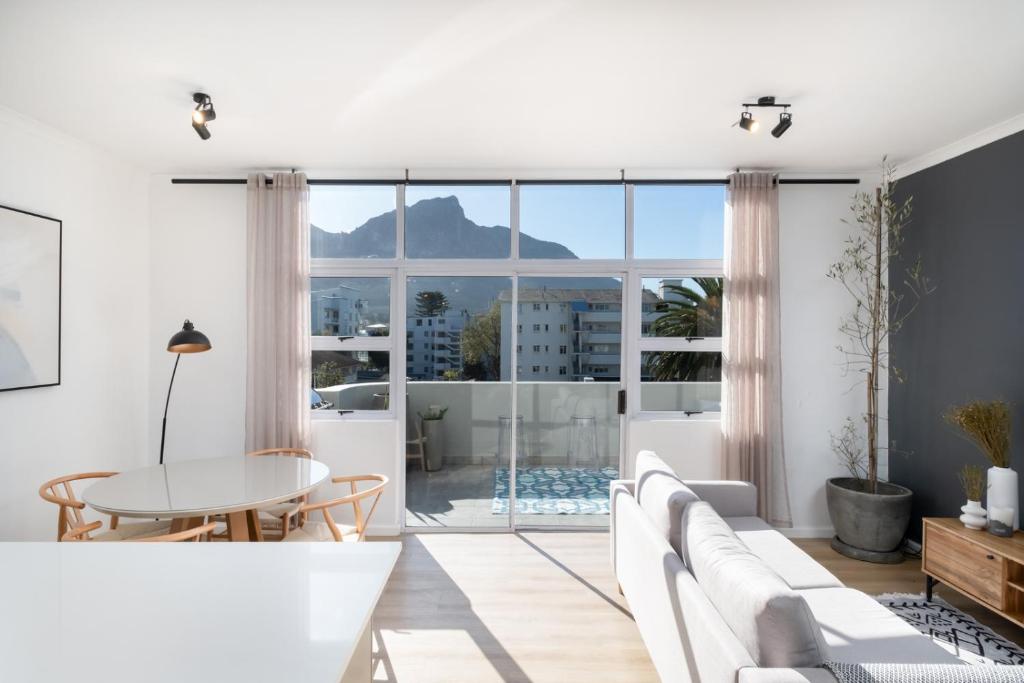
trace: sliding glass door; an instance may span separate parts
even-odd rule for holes
[[[619,476],[620,426],[617,407],[622,375],[623,285],[622,277],[542,277],[518,277],[516,403],[520,447],[516,451],[514,523],[518,526],[608,526],[609,482]]]

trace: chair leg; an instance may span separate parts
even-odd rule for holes
[[[291,513],[286,513],[282,518],[282,529],[281,540],[283,541],[287,536],[290,529],[291,519]]]

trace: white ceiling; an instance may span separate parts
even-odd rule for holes
[[[659,169],[720,170],[735,167],[840,172],[872,168],[884,153],[899,163],[1024,112],[1024,3],[1019,0],[791,1],[686,2],[566,0],[277,1],[0,0],[0,103],[156,172],[228,173],[256,167],[355,171],[410,168],[417,174],[456,169]],[[794,127],[779,141],[769,135],[771,112],[757,137],[732,128],[743,101],[771,93],[793,104]],[[202,142],[190,128],[191,93],[199,88],[211,94],[218,112],[210,141]]]

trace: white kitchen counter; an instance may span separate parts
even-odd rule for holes
[[[401,550],[401,543],[82,543],[0,543],[0,680],[26,682],[74,681],[78,683],[262,683],[332,683],[370,680],[370,618]]]

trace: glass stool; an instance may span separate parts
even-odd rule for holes
[[[592,416],[581,416],[575,415],[570,418],[568,447],[567,454],[567,462],[569,467],[584,467],[598,469],[598,462],[596,425],[596,419]]]
[[[499,426],[497,448],[497,467],[508,467],[510,462],[511,428],[511,418],[507,416],[499,416]],[[523,460],[526,456],[524,428],[524,421],[522,415],[516,415],[516,458],[519,466],[523,466]]]

